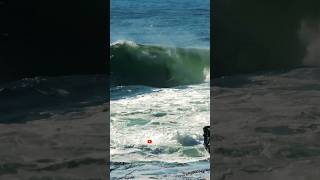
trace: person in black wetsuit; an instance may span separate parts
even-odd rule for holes
[[[204,134],[203,133],[204,138],[204,146],[206,150],[210,153],[210,126],[206,126],[203,128]]]

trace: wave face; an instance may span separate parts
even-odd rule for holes
[[[76,75],[70,76],[48,77],[25,78],[21,80],[4,83],[0,85],[0,124],[20,123],[24,123],[45,118],[48,118],[55,114],[64,113],[71,111],[78,111],[75,109],[97,105],[105,103],[107,99],[106,94],[106,87],[107,77],[103,74],[101,75]],[[64,108],[61,108],[62,104]]]
[[[178,48],[147,45],[143,45],[128,41],[118,41],[115,43],[111,44],[110,55],[111,85],[144,85],[158,87],[169,87],[181,85],[201,83],[205,80],[209,74],[210,60],[210,53],[208,49],[184,48]]]

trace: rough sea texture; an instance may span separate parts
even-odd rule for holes
[[[210,10],[209,1],[197,0],[178,1],[166,0],[162,1],[148,0],[131,1],[127,0],[111,0],[111,41],[112,45],[111,54],[111,80],[114,85],[111,89],[110,114],[111,118],[110,126],[111,150],[111,179],[131,178],[140,179],[208,179],[210,175],[209,156],[203,146],[203,127],[210,124],[210,112],[209,60],[209,56],[210,32],[209,16]],[[146,142],[152,139],[152,145]]]
[[[214,145],[214,154],[215,162],[214,171],[215,179],[220,180],[267,180],[271,179],[278,180],[315,180],[319,179],[320,173],[318,169],[320,160],[320,125],[319,121],[320,117],[320,68],[300,68],[286,71],[280,71],[233,76],[214,79],[213,82],[212,94],[214,114],[213,113],[214,122],[213,124],[215,133],[213,137]]]
[[[106,179],[106,141],[109,136],[109,131],[106,131],[107,122],[106,115],[109,109],[105,93],[107,79],[105,75],[89,75],[83,76],[75,75],[73,76],[49,77],[42,77],[28,78],[0,85],[0,179],[11,180],[21,179],[26,180],[54,179],[65,180],[73,180]]]

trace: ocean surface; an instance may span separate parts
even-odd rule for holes
[[[118,40],[128,40],[138,42],[144,44],[153,44],[168,45],[182,47],[203,47],[208,48],[210,43],[210,0],[160,0],[111,0],[111,17],[110,21],[111,25],[110,29],[111,33],[111,42],[114,42]]]
[[[111,91],[110,109],[111,119],[110,126],[111,140],[111,179],[127,178],[138,179],[209,179],[210,174],[209,155],[203,147],[203,127],[210,124],[210,88],[209,84],[210,74],[209,48],[210,40],[210,0],[204,0],[135,0],[111,0],[111,54],[110,58],[111,64],[111,80],[112,84]],[[148,143],[149,139],[153,143]]]

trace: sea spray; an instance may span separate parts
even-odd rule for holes
[[[306,49],[306,53],[304,59],[303,58],[303,63],[308,66],[320,66],[320,19],[316,20],[303,20],[301,23],[301,28],[299,32],[300,38],[303,43],[304,44]]]
[[[230,0],[226,1],[216,1],[213,5],[216,9],[213,32],[214,38],[214,58],[212,59],[213,69],[211,69],[215,78],[221,76],[242,74],[245,73],[254,73],[264,71],[276,71],[280,70],[300,67],[307,63],[313,65],[317,53],[318,41],[313,41],[307,46],[302,44],[299,35],[302,20],[310,19],[313,21],[319,19],[320,15],[320,0],[314,0],[295,1],[289,0],[274,1],[266,0],[244,0],[240,1],[236,0]],[[317,26],[311,25],[306,26],[313,29]]]

